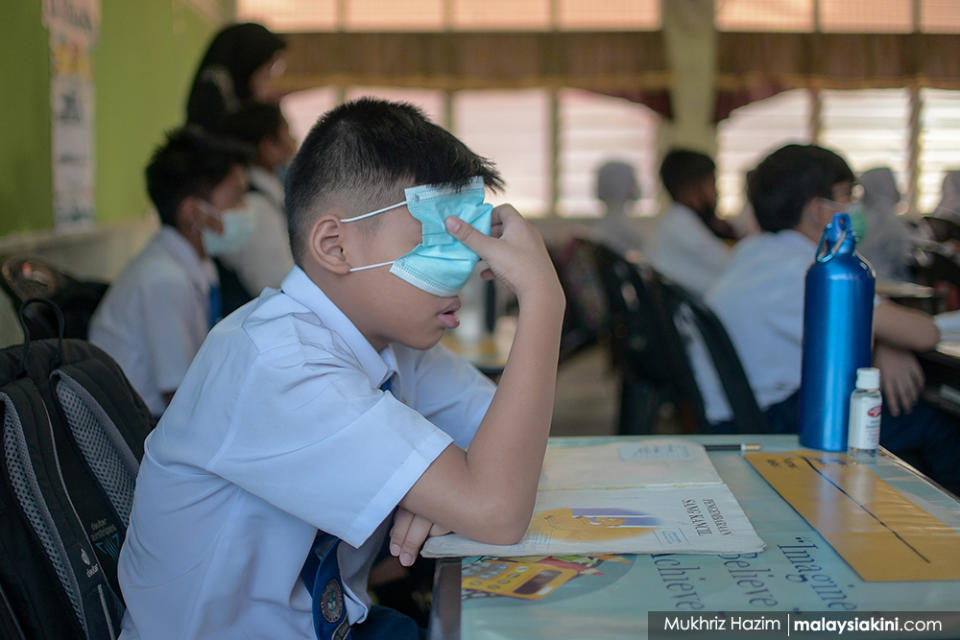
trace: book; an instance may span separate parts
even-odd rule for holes
[[[454,534],[429,538],[421,551],[424,557],[439,557],[485,555],[508,557],[547,555],[584,555],[614,553],[742,553],[762,551],[765,547],[734,496],[720,478],[702,445],[689,440],[665,438],[635,439],[616,441],[574,438],[551,439],[544,460],[533,516],[526,535],[515,545],[489,545]]]

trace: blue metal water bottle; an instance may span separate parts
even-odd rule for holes
[[[857,368],[870,366],[871,356],[873,306],[875,279],[872,267],[855,251],[856,240],[848,213],[838,213],[825,228],[817,249],[816,260],[807,271],[805,283],[802,367],[799,410],[799,434],[801,444],[807,447],[830,451],[846,451],[850,393],[854,389]]]

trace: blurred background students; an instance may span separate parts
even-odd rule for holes
[[[736,348],[759,405],[764,410],[772,431],[796,434],[801,374],[805,274],[814,258],[822,230],[835,213],[848,209],[854,175],[842,157],[822,147],[792,144],[772,152],[751,173],[748,193],[763,234],[746,239],[736,247],[731,264],[706,295],[706,301],[720,318]],[[918,399],[925,380],[914,353],[934,348],[940,334],[930,315],[882,300],[874,307],[874,363],[880,370],[884,396],[881,443],[896,454],[906,458],[953,491],[960,486],[960,470],[955,463],[960,456],[960,428]],[[725,405],[717,393],[706,388],[704,398],[708,417],[723,431],[731,427],[722,423]]]
[[[851,207],[851,218],[857,220],[858,213],[862,212],[863,221],[857,231],[857,251],[873,266],[877,278],[901,280],[907,279],[907,261],[910,255],[912,244],[909,228],[897,213],[901,198],[892,170],[888,167],[879,167],[868,170],[860,176],[859,183],[863,189],[862,200],[859,207]]]
[[[642,231],[630,215],[634,202],[640,199],[641,194],[633,165],[622,161],[607,161],[599,167],[596,174],[596,197],[604,203],[605,214],[591,229],[592,236],[598,241],[610,247],[619,253],[625,254],[629,251],[638,251],[642,248],[643,238]]]
[[[257,295],[266,287],[279,288],[283,279],[293,266],[284,203],[284,186],[280,176],[296,153],[296,144],[290,133],[288,125],[278,105],[265,103],[248,103],[224,119],[223,134],[247,145],[252,151],[252,162],[246,167],[249,187],[244,207],[255,222],[255,230],[250,242],[244,247],[234,252],[225,253],[215,258],[221,277],[224,316]],[[236,278],[232,291],[227,289],[231,276]],[[234,273],[230,274],[223,273],[228,269]]]
[[[946,172],[943,179],[941,189],[941,198],[936,208],[931,215],[942,218],[949,219],[960,224],[960,170],[953,169]]]
[[[282,73],[285,67],[283,55],[286,45],[283,39],[258,23],[241,23],[225,27],[213,38],[200,63],[193,80],[186,106],[187,123],[198,125],[211,132],[219,131],[226,116],[235,111],[246,101],[278,103],[282,95],[272,84],[273,79]]]
[[[661,180],[673,203],[663,214],[648,253],[650,261],[659,272],[696,294],[703,295],[730,261],[731,250],[726,241],[735,237],[731,227],[716,217],[717,199],[716,168],[712,159],[703,153],[682,149],[672,149],[665,155],[660,168]]]
[[[188,127],[170,133],[165,143],[156,150],[146,170],[147,189],[161,220],[161,228],[111,285],[91,319],[90,340],[114,358],[155,417],[163,413],[206,335],[221,314],[219,283],[210,255],[248,241],[253,228],[237,220],[230,210],[241,205],[248,186],[244,169],[248,158],[240,148],[215,139]]]

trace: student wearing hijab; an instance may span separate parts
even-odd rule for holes
[[[931,215],[941,218],[949,219],[955,222],[960,222],[960,170],[949,170],[945,174],[942,184],[941,193],[941,200]]]
[[[284,67],[283,56],[286,44],[282,38],[258,23],[241,23],[227,26],[214,37],[202,59],[194,78],[186,106],[187,123],[198,125],[211,132],[219,132],[225,116],[235,111],[246,101],[278,103],[281,95],[271,84],[272,79],[282,73]]]
[[[620,161],[608,161],[599,167],[596,176],[596,196],[605,204],[605,215],[593,226],[592,234],[596,240],[610,247],[619,253],[624,254],[631,250],[641,250],[642,232],[635,220],[631,219],[629,215],[634,202],[640,198],[640,191],[636,178],[634,168],[631,164]]]
[[[861,231],[858,235],[857,249],[873,267],[878,278],[904,280],[907,275],[906,261],[912,248],[908,229],[904,222],[897,214],[896,210],[901,198],[893,173],[889,167],[879,167],[868,170],[861,175],[859,182],[863,188],[862,207],[863,219]],[[855,206],[852,215],[858,214]]]

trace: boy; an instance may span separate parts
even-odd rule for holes
[[[154,416],[162,414],[208,331],[219,316],[219,284],[215,268],[209,258],[210,253],[230,239],[244,241],[233,234],[239,228],[232,226],[225,235],[224,212],[241,205],[248,185],[243,171],[247,156],[238,147],[212,139],[196,130],[180,129],[169,134],[166,143],[156,150],[146,170],[147,190],[160,218],[161,228],[111,285],[91,319],[89,340],[115,358]]]
[[[120,558],[119,577],[127,607],[122,638],[255,638],[374,637],[418,637],[418,630],[370,605],[365,592],[367,573],[391,526],[390,551],[409,567],[428,534],[451,530],[488,543],[512,544],[528,527],[550,423],[564,299],[540,235],[509,206],[496,209],[489,237],[476,229],[491,220],[482,185],[499,186],[500,178],[490,165],[412,106],[364,99],[339,107],[322,117],[305,140],[290,169],[286,190],[291,244],[296,264],[278,291],[268,290],[220,323],[209,335],[163,419],[147,440],[129,528]],[[456,326],[457,296],[476,259],[475,251],[518,297],[520,307],[517,334],[499,388],[437,343],[446,330]]]
[[[749,174],[748,195],[763,234],[746,239],[737,246],[731,264],[706,295],[706,301],[719,316],[736,347],[758,402],[775,432],[796,432],[801,368],[805,276],[825,225],[849,204],[855,175],[844,160],[834,152],[812,145],[788,145],[771,153]],[[924,379],[913,352],[933,349],[940,335],[930,316],[881,299],[874,308],[874,362],[880,369],[885,404],[880,443],[893,451],[910,456],[919,451],[914,461],[951,489],[960,486],[955,462],[960,454],[960,431],[924,405],[917,403]],[[730,414],[718,385],[703,384],[707,415],[714,423],[728,419]],[[698,379],[705,379],[700,365]]]
[[[703,295],[730,261],[731,250],[723,239],[734,239],[733,230],[716,216],[717,197],[715,167],[713,160],[703,153],[682,149],[672,149],[665,155],[660,168],[661,180],[673,202],[661,217],[654,242],[649,251],[651,263],[657,270],[698,295]]]
[[[218,261],[235,272],[243,289],[250,294],[233,302],[224,290],[224,316],[268,287],[277,288],[293,265],[287,230],[287,221],[284,209],[284,186],[278,175],[291,161],[296,151],[296,144],[289,131],[288,124],[277,104],[250,103],[226,118],[223,127],[224,134],[248,145],[254,151],[253,161],[246,169],[250,187],[244,207],[251,212],[257,224],[252,241],[244,249],[219,256]]]

